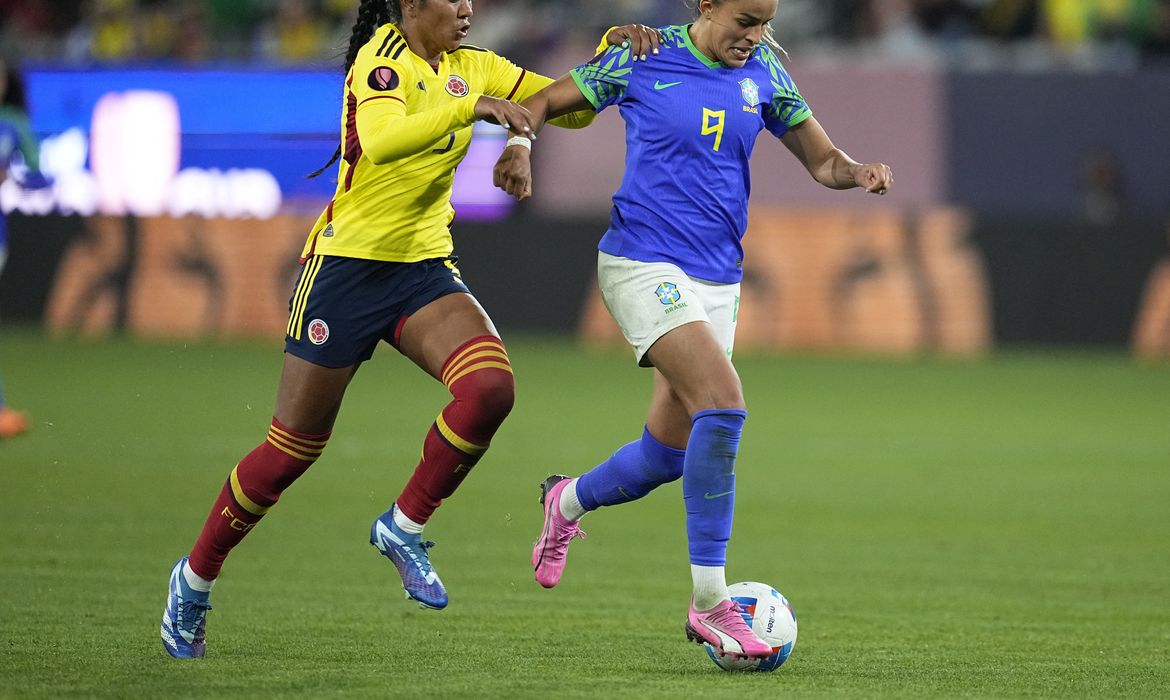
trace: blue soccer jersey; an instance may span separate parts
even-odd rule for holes
[[[686,26],[663,27],[660,54],[644,62],[632,60],[629,50],[613,46],[571,72],[572,79],[597,112],[616,103],[626,124],[626,167],[622,183],[614,198],[610,225],[598,247],[608,254],[649,262],[670,262],[694,278],[729,284],[742,280],[742,238],[746,229],[750,178],[749,161],[758,133],[765,128],[777,137],[811,116],[811,111],[772,50],[761,43],[743,68],[730,68],[703,55],[692,43]]]

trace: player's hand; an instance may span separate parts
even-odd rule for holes
[[[657,29],[641,24],[629,24],[614,28],[606,36],[607,42],[613,46],[621,46],[629,49],[632,56],[643,61],[647,60],[648,53],[658,54],[661,41],[661,35]]]
[[[854,178],[858,186],[864,188],[866,192],[884,195],[891,189],[894,183],[894,179],[891,168],[883,163],[861,164],[855,169]]]
[[[531,196],[531,167],[530,150],[522,146],[509,146],[502,153],[493,170],[493,184],[520,201]]]
[[[483,95],[476,102],[474,112],[477,119],[497,124],[516,133],[523,135],[531,139],[535,139],[535,119],[528,109],[516,103],[506,100]]]

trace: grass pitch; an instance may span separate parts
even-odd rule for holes
[[[590,539],[574,543],[562,586],[547,592],[533,582],[528,555],[541,521],[537,485],[550,471],[580,473],[641,432],[650,378],[623,353],[595,356],[558,341],[513,339],[509,343],[518,381],[518,406],[469,480],[427,527],[452,604],[443,612],[424,611],[404,601],[394,571],[367,543],[369,523],[397,495],[415,463],[424,431],[447,400],[443,389],[392,352],[380,351],[355,380],[326,454],[232,556],[215,591],[205,660],[185,663],[167,657],[157,636],[169,568],[189,549],[229,469],[265,435],[280,364],[280,343],[263,346],[52,342],[4,328],[0,356],[9,401],[34,415],[34,431],[0,446],[0,697],[358,696],[371,697],[1111,697],[1166,696],[1170,676],[1170,365],[1139,365],[1118,354],[1007,354],[976,362],[738,357],[750,412],[741,451],[735,530],[729,554],[729,579],[769,582],[791,598],[801,631],[792,659],[775,674],[728,674],[717,669],[681,632],[689,590],[680,486],[670,484],[637,503],[591,513],[583,523]]]

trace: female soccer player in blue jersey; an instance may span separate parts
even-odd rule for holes
[[[23,88],[19,74],[0,59],[0,183],[7,178],[10,164],[17,154],[21,155],[31,175],[39,179],[40,175],[38,171],[39,155],[38,144],[30,129]],[[6,405],[2,385],[0,385],[0,440],[20,435],[28,431],[28,415]],[[7,221],[4,212],[0,210],[0,274],[2,274],[7,258]]]
[[[653,395],[642,438],[622,447],[600,465],[576,479],[554,474],[541,485],[545,524],[532,552],[536,579],[544,587],[555,587],[563,573],[569,541],[580,534],[578,520],[589,511],[638,499],[657,487],[682,477],[693,591],[686,627],[688,637],[735,656],[766,657],[773,651],[748,628],[729,597],[723,569],[731,530],[735,488],[734,465],[746,413],[741,384],[731,361],[742,274],[742,236],[746,230],[750,156],[759,131],[766,129],[782,141],[820,184],[836,189],[859,187],[884,195],[894,183],[890,168],[882,163],[859,164],[831,143],[766,40],[778,0],[699,0],[693,25],[663,27],[657,56],[642,62],[620,47],[612,47],[523,103],[538,120],[590,106],[598,111],[617,104],[626,123],[626,171],[615,196],[610,226],[599,243],[598,277],[604,300],[642,366],[654,367]],[[521,199],[531,192],[529,150],[509,146],[495,169],[496,184]]]
[[[173,566],[160,636],[171,655],[186,658],[203,656],[209,593],[226,557],[288,488],[323,453],[348,383],[383,340],[446,386],[454,398],[434,421],[423,442],[422,458],[401,494],[372,524],[370,542],[395,565],[407,596],[434,610],[447,606],[447,592],[429,560],[423,527],[444,498],[451,496],[483,454],[513,404],[514,388],[509,358],[493,324],[465,286],[456,267],[449,225],[454,215],[450,202],[455,169],[467,152],[474,122],[485,118],[530,134],[531,115],[516,103],[553,81],[526,71],[487,50],[463,44],[472,16],[471,0],[362,0],[346,56],[341,131],[340,161],[336,194],[312,229],[302,254],[302,270],[291,299],[283,368],[273,418],[266,439],[231,471],[192,551]],[[615,44],[640,33],[641,27],[625,27],[607,33]],[[588,111],[564,117],[565,126],[585,126],[594,116]]]

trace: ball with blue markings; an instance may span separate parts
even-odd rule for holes
[[[728,589],[732,600],[737,606],[747,625],[766,643],[772,647],[774,653],[763,659],[744,659],[721,655],[709,645],[705,645],[707,654],[717,666],[728,671],[751,671],[768,672],[776,670],[788,659],[794,647],[797,636],[797,620],[790,603],[781,593],[769,585],[757,582],[741,582],[730,585]]]

